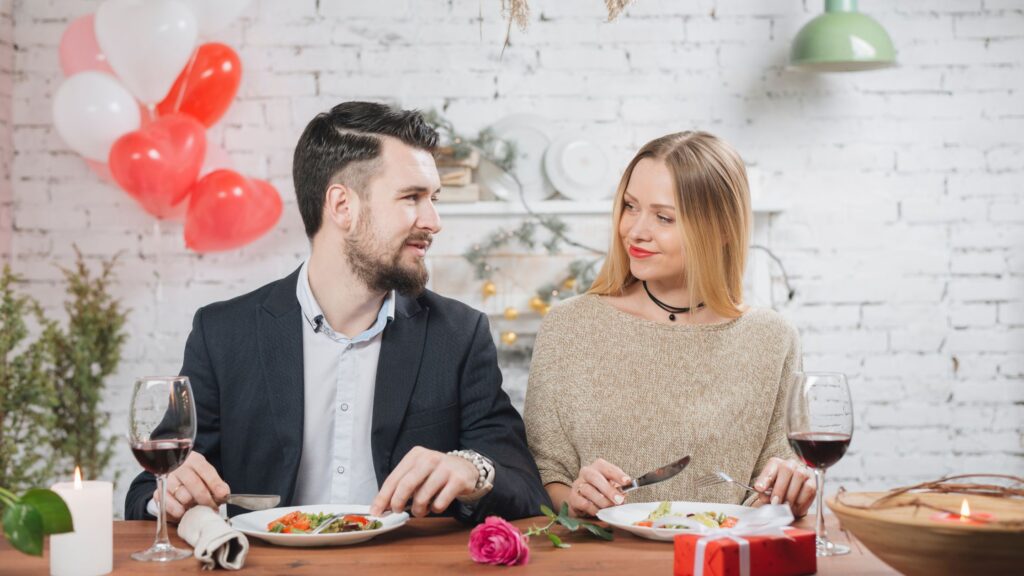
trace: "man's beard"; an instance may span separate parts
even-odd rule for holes
[[[411,241],[431,241],[432,235],[426,232],[417,232],[409,235],[395,252],[389,256],[387,246],[372,232],[371,219],[368,212],[347,244],[346,257],[352,269],[371,291],[378,292],[396,291],[406,296],[416,296],[425,289],[429,276],[422,259],[417,258],[411,267],[402,263],[402,252],[406,244]]]

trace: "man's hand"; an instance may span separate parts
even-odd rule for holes
[[[816,492],[816,485],[813,473],[802,464],[794,460],[786,460],[773,457],[768,462],[755,482],[753,487],[764,492],[770,488],[770,497],[762,493],[752,505],[756,507],[769,503],[774,504],[789,503],[794,516],[799,518],[805,515],[814,499]]]
[[[417,517],[426,516],[429,512],[440,513],[447,509],[456,497],[472,493],[475,489],[479,473],[475,466],[466,459],[417,446],[410,450],[385,480],[370,509],[371,515],[380,515],[387,510],[398,512],[405,510],[408,502],[412,500],[412,514]]]
[[[168,521],[178,522],[186,511],[196,505],[206,506],[217,509],[230,493],[230,488],[221,478],[214,467],[208,462],[202,454],[192,451],[181,466],[169,474],[166,481],[167,493],[166,511]],[[153,500],[159,504],[160,500],[159,490],[154,490]]]

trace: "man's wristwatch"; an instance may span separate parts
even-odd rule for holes
[[[476,502],[492,490],[495,473],[494,465],[491,460],[475,451],[471,450],[454,450],[447,453],[450,455],[456,456],[467,460],[473,464],[478,471],[478,477],[473,492],[469,494],[457,497],[457,500],[465,504]]]

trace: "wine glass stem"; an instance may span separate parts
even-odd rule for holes
[[[825,478],[825,470],[820,468],[815,467],[814,470],[816,482],[816,538],[819,548],[827,546],[828,539],[824,521],[823,498]]]
[[[158,508],[158,519],[156,537],[153,547],[170,547],[170,545],[167,528],[166,513],[167,492],[166,485],[166,475],[162,474],[157,476],[158,488],[160,495],[160,500]]]

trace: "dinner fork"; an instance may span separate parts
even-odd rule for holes
[[[319,534],[324,530],[331,524],[345,516],[352,513],[350,512],[342,512],[333,515],[318,525],[313,531],[309,532],[310,535],[314,535]]]
[[[723,483],[729,483],[734,484],[743,488],[749,492],[753,492],[762,495],[771,495],[771,488],[763,491],[758,490],[746,484],[734,479],[725,472],[720,471],[705,475],[698,478],[695,483],[698,489],[705,488]]]

